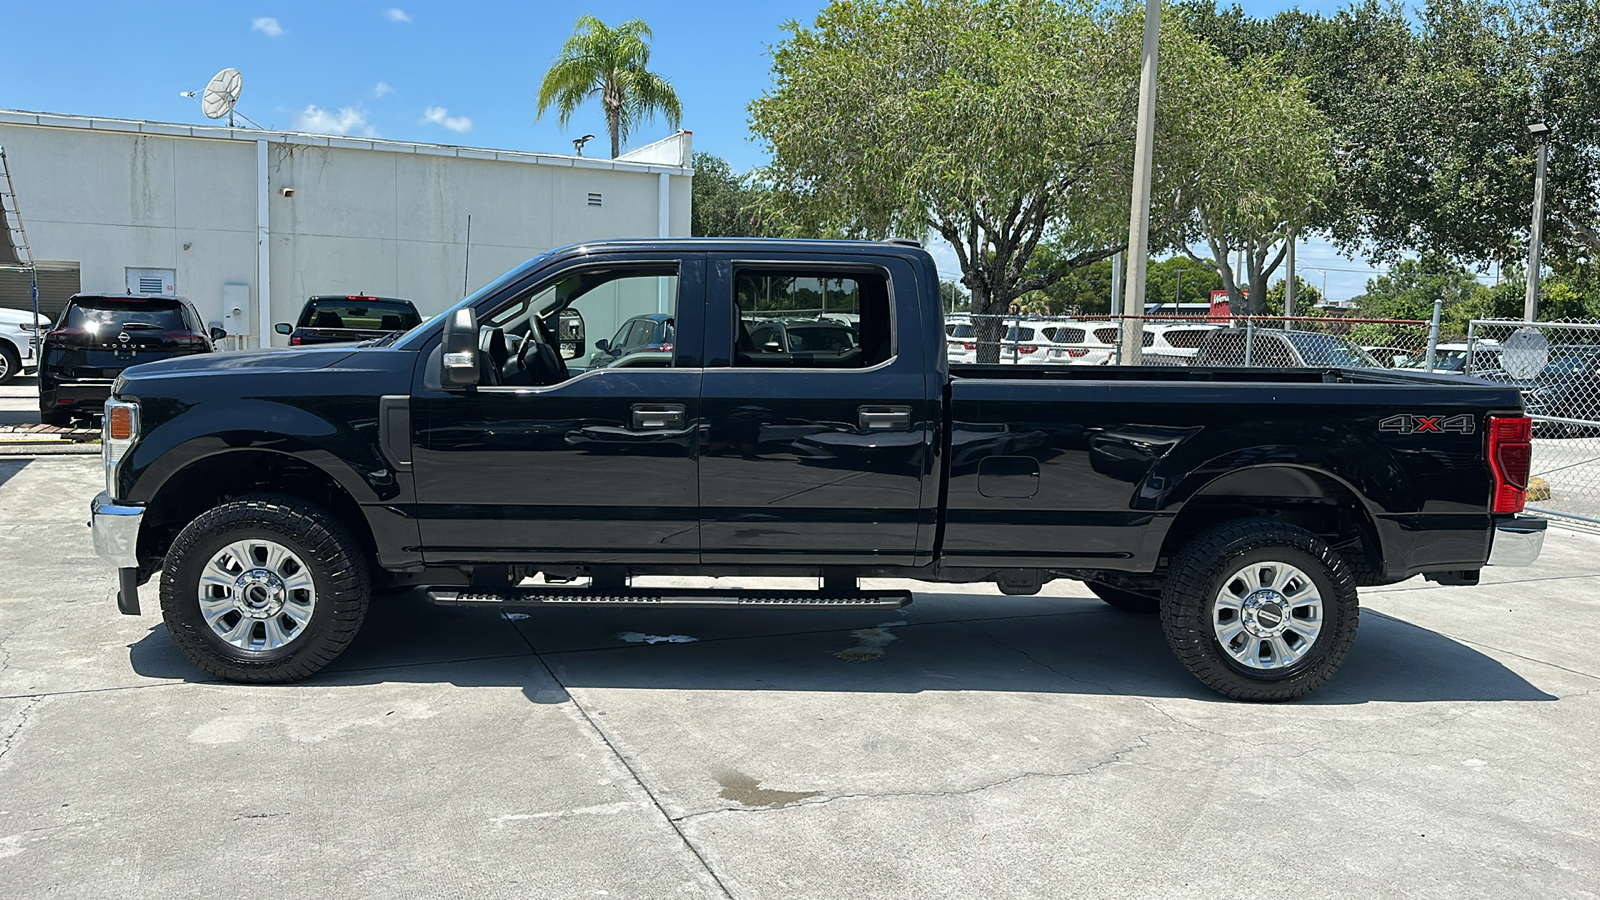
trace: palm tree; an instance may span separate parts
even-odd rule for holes
[[[598,94],[603,104],[611,139],[611,156],[618,156],[623,143],[639,122],[661,111],[670,126],[677,129],[681,116],[680,103],[669,80],[647,70],[652,32],[644,20],[632,19],[612,30],[592,14],[579,17],[573,35],[567,39],[558,58],[543,79],[538,102],[538,117],[553,104],[558,111],[560,125],[566,128],[574,111],[586,100]]]

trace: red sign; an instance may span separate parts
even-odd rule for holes
[[[1208,316],[1209,321],[1224,322],[1231,320],[1231,310],[1227,291],[1223,289],[1211,290],[1210,299],[1210,312]]]

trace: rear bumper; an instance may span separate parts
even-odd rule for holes
[[[114,379],[90,381],[70,381],[56,382],[41,390],[41,408],[63,408],[90,405],[102,405],[111,395]]]
[[[91,503],[91,525],[94,549],[97,555],[119,569],[119,588],[117,602],[119,610],[125,614],[138,615],[140,611],[137,590],[138,559],[137,554],[138,540],[144,508],[139,506],[117,504],[104,492],[100,492]]]
[[[1529,517],[1517,517],[1496,524],[1488,565],[1512,567],[1523,567],[1532,565],[1540,556],[1548,522],[1544,519]]]

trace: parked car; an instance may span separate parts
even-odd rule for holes
[[[1041,339],[1047,342],[1038,357],[1028,362],[1075,365],[1107,365],[1114,359],[1117,347],[1113,344],[1106,344],[1097,335],[1096,323],[1064,321],[1044,324],[1038,328]]]
[[[1515,385],[1521,390],[1528,415],[1535,417],[1534,434],[1543,437],[1581,437],[1600,433],[1600,346],[1584,345],[1550,347],[1548,362],[1534,379],[1514,380],[1503,370],[1478,375],[1486,380]]]
[[[1477,341],[1476,349],[1471,349],[1466,342],[1447,342],[1436,345],[1433,371],[1469,374],[1479,374],[1500,370],[1500,348],[1498,342],[1491,340]],[[1427,351],[1426,349],[1410,354],[1404,359],[1395,363],[1396,368],[1424,370],[1427,364]],[[1471,372],[1468,371],[1469,349],[1471,357]]]
[[[198,357],[129,368],[107,405],[106,488],[90,505],[95,550],[117,569],[119,609],[140,612],[139,586],[159,570],[164,631],[197,667],[229,681],[283,683],[315,674],[351,643],[371,603],[404,586],[444,606],[638,608],[900,608],[912,593],[862,589],[863,577],[994,583],[1006,594],[1037,594],[1050,579],[1075,578],[1120,610],[1156,613],[1171,649],[1198,680],[1233,699],[1278,700],[1303,696],[1334,676],[1357,638],[1359,585],[1390,584],[1419,574],[1447,584],[1475,585],[1484,565],[1530,565],[1541,552],[1544,520],[1521,517],[1532,445],[1517,389],[1484,381],[1380,370],[1240,371],[1225,379],[1193,368],[1060,367],[1048,372],[978,367],[944,373],[936,264],[925,250],[896,243],[658,239],[590,242],[541,254],[395,342],[258,354],[241,366]],[[669,265],[705,286],[677,297],[681,328],[672,366],[626,373],[513,364],[507,338],[551,350],[544,335],[570,313],[571,358],[581,357],[583,303],[614,309],[615,280],[657,277]],[[787,284],[802,277],[848,280],[860,311],[857,346],[833,355],[742,350],[740,281]],[[629,581],[637,575],[821,577],[821,591],[675,588]]]
[[[0,384],[6,384],[22,373],[25,368],[35,368],[34,342],[39,331],[48,331],[51,327],[50,321],[42,316],[36,320],[32,312],[0,308]]]
[[[1369,353],[1382,365],[1386,367],[1399,367],[1413,355],[1413,351],[1404,347],[1376,345],[1363,345],[1362,349]]]
[[[1193,365],[1205,337],[1223,326],[1201,322],[1145,322],[1144,329],[1149,339],[1144,342],[1143,359],[1148,365]]]
[[[226,336],[220,327],[205,331],[200,315],[185,298],[164,296],[78,294],[69,300],[56,327],[46,333],[41,350],[42,363],[38,373],[41,419],[45,424],[66,425],[76,416],[99,414],[116,378],[129,366],[152,361],[214,352],[213,340]]]
[[[1212,331],[1202,339],[1193,364],[1202,367],[1218,367],[1249,366],[1259,368],[1385,368],[1358,345],[1339,337],[1315,332],[1266,329],[1254,329],[1252,337],[1244,328],[1223,328]]]
[[[421,323],[421,317],[414,305],[406,300],[355,295],[318,295],[307,299],[295,324],[279,323],[275,326],[276,333],[289,336],[289,344],[293,346],[335,343],[349,343],[375,339],[411,329]]]
[[[746,322],[750,343],[757,352],[802,353],[845,353],[857,349],[860,343],[855,331],[848,325],[837,320],[821,319],[797,319],[781,318]]]
[[[665,314],[647,314],[630,318],[621,325],[610,340],[601,339],[594,342],[595,352],[589,362],[590,369],[610,366],[626,356],[642,353],[670,356],[674,346],[675,320],[673,316]]]

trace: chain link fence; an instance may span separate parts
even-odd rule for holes
[[[1469,327],[1466,374],[1518,386],[1528,413],[1534,422],[1533,456],[1528,506],[1533,511],[1600,525],[1600,321],[1558,321],[1533,323],[1503,320],[1474,320]]]
[[[1433,362],[1437,370],[1459,371],[1466,357],[1466,346],[1430,342],[1430,325],[1427,321],[1319,317],[1205,316],[1148,315],[1136,318],[1141,336],[1142,365],[1275,368],[1288,367],[1367,367],[1428,369],[1430,344],[1435,350]],[[952,363],[1097,366],[1121,364],[1120,340],[1125,317],[1068,318],[1015,315],[975,316],[957,314],[946,318],[947,353]]]

